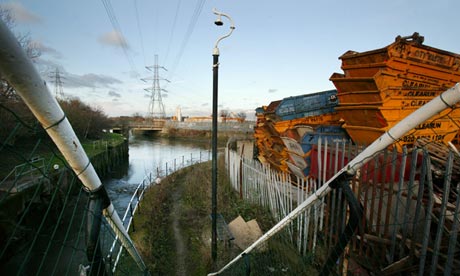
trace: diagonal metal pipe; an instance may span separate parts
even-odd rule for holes
[[[55,98],[51,94],[45,83],[41,78],[34,66],[12,33],[4,23],[0,19],[0,72],[3,78],[12,85],[41,124],[87,190],[91,193],[99,193],[106,194],[105,190],[97,174],[73,129]],[[116,234],[120,236],[121,241],[123,245],[134,259],[141,270],[147,272],[146,266],[135,247],[115,210],[113,205],[109,199],[103,211],[103,214]]]

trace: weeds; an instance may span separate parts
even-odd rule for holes
[[[133,238],[140,250],[153,274],[159,271],[163,272],[167,275],[173,275],[175,271],[169,270],[167,274],[165,269],[160,266],[170,265],[169,269],[174,269],[175,258],[174,254],[175,246],[171,226],[172,218],[163,217],[171,214],[172,205],[178,204],[179,216],[180,231],[185,242],[186,275],[204,275],[213,269],[210,251],[211,237],[211,163],[207,162],[183,169],[164,180],[160,186],[153,187],[147,192],[142,204],[143,212],[136,215],[135,220],[142,229],[133,234]],[[257,218],[263,230],[270,228],[273,222],[269,213],[259,207],[247,203],[240,199],[231,186],[225,172],[225,165],[222,158],[219,162],[218,177],[218,210],[228,222],[240,215],[247,220]],[[235,246],[228,248],[222,243],[218,243],[218,265],[223,264],[231,260],[239,251]],[[172,203],[171,200],[176,192],[181,196]],[[148,213],[155,216],[151,218]],[[166,261],[167,257],[172,259]]]
[[[171,195],[168,190],[169,181],[165,181],[164,185],[157,186],[149,189],[142,202],[140,212],[135,216],[135,221],[138,226],[135,232],[130,233],[134,241],[136,241],[136,245],[144,259],[149,270],[154,275],[174,275],[174,262],[175,258],[174,247],[174,239],[170,221],[170,208],[172,200]]]

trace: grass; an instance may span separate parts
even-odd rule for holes
[[[210,217],[211,207],[211,163],[207,162],[184,169],[163,180],[160,186],[154,186],[149,189],[141,203],[141,213],[135,215],[136,230],[131,236],[149,268],[152,275],[179,275],[176,270],[179,256],[176,251],[174,232],[171,226],[174,216],[178,216],[181,233],[185,242],[186,275],[205,275],[210,272],[218,270],[225,265],[242,251],[235,245],[225,247],[224,242],[218,242],[217,262],[213,265],[211,257],[211,221]],[[251,264],[251,275],[317,275],[325,259],[327,250],[322,246],[318,244],[316,252],[309,253],[305,256],[300,256],[286,231],[282,231],[271,238],[265,246],[268,250],[255,250],[248,255],[248,260]],[[240,215],[246,220],[256,219],[261,229],[264,233],[272,227],[275,223],[269,211],[240,199],[238,194],[231,186],[225,171],[223,158],[219,161],[218,180],[218,211],[228,223]],[[247,261],[243,258],[222,275],[246,275]],[[175,208],[181,211],[174,213]]]
[[[38,157],[44,158],[46,164],[57,164],[62,167],[64,163],[62,156],[48,136],[45,135],[41,137],[36,137],[34,136],[29,138],[16,141],[14,145],[9,145],[3,146],[0,152],[1,157],[0,160],[0,180],[5,177],[13,170],[15,166],[28,162],[31,158]],[[91,157],[105,151],[105,146],[107,141],[107,145],[114,146],[124,142],[124,138],[121,134],[108,133],[104,133],[101,139],[96,141],[92,140],[85,140],[81,141],[83,147],[89,157]]]
[[[160,185],[150,188],[146,193],[141,203],[139,211],[136,215],[134,221],[136,228],[130,234],[143,258],[148,268],[152,275],[173,275],[175,255],[174,250],[174,238],[171,223],[170,210],[172,199],[172,194],[170,190],[174,177],[171,177]]]
[[[134,220],[138,227],[131,235],[153,275],[173,275],[175,259],[175,242],[171,226],[172,204],[179,204],[179,220],[180,230],[185,242],[186,252],[186,263],[187,275],[205,275],[213,269],[210,251],[211,229],[211,221],[210,217],[211,207],[211,163],[208,162],[183,169],[162,181],[161,185],[150,188],[141,204],[141,213],[136,215]],[[218,210],[228,222],[240,215],[247,221],[256,217],[263,231],[270,228],[273,222],[268,211],[247,203],[239,199],[237,193],[232,189],[226,176],[223,161],[219,165],[218,196]],[[218,247],[219,265],[227,262],[237,254],[239,250],[234,246],[230,249],[225,247],[223,243],[219,243]],[[175,193],[180,193],[180,198],[175,203],[171,203]]]

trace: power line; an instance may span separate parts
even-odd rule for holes
[[[198,0],[193,14],[192,16],[186,32],[179,51],[174,63],[173,62],[172,71],[170,75],[170,76],[173,75],[179,63],[184,51],[187,44],[193,32],[199,17],[201,13],[206,0]]]
[[[121,46],[133,72],[137,73],[134,63],[130,55],[129,56],[129,51],[127,41],[126,41],[115,14],[112,6],[109,0],[101,0],[105,8],[107,14],[114,30],[118,33],[120,41]]]
[[[145,53],[144,46],[143,37],[140,25],[139,14],[138,9],[137,0],[134,0],[135,13],[136,17],[137,26],[139,34],[141,45],[142,54],[144,63],[145,66],[146,61],[145,57]]]
[[[153,22],[153,41],[154,39],[153,49],[154,53],[158,53],[160,37],[159,39],[159,5],[156,5],[154,11],[155,11],[153,17],[154,21]]]
[[[165,56],[165,62],[166,62],[169,56],[169,54],[171,46],[173,35],[175,31],[178,15],[180,8],[181,4],[181,0],[178,0],[177,7],[176,5],[176,10],[174,18],[173,25],[171,30],[169,39],[167,48],[167,52]]]

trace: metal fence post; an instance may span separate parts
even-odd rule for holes
[[[132,225],[132,231],[135,232],[134,216],[133,207],[132,209],[132,205],[131,202],[129,206],[130,208],[131,219]]]
[[[453,160],[454,156],[452,151],[449,151],[447,164],[444,174],[443,192],[440,211],[440,215],[433,246],[433,254],[431,262],[431,268],[430,275],[436,275],[436,271],[438,266],[438,260],[441,253],[440,249],[441,247],[442,237],[444,230],[445,225],[446,213],[448,203],[448,199],[451,187],[451,177],[453,166]]]

